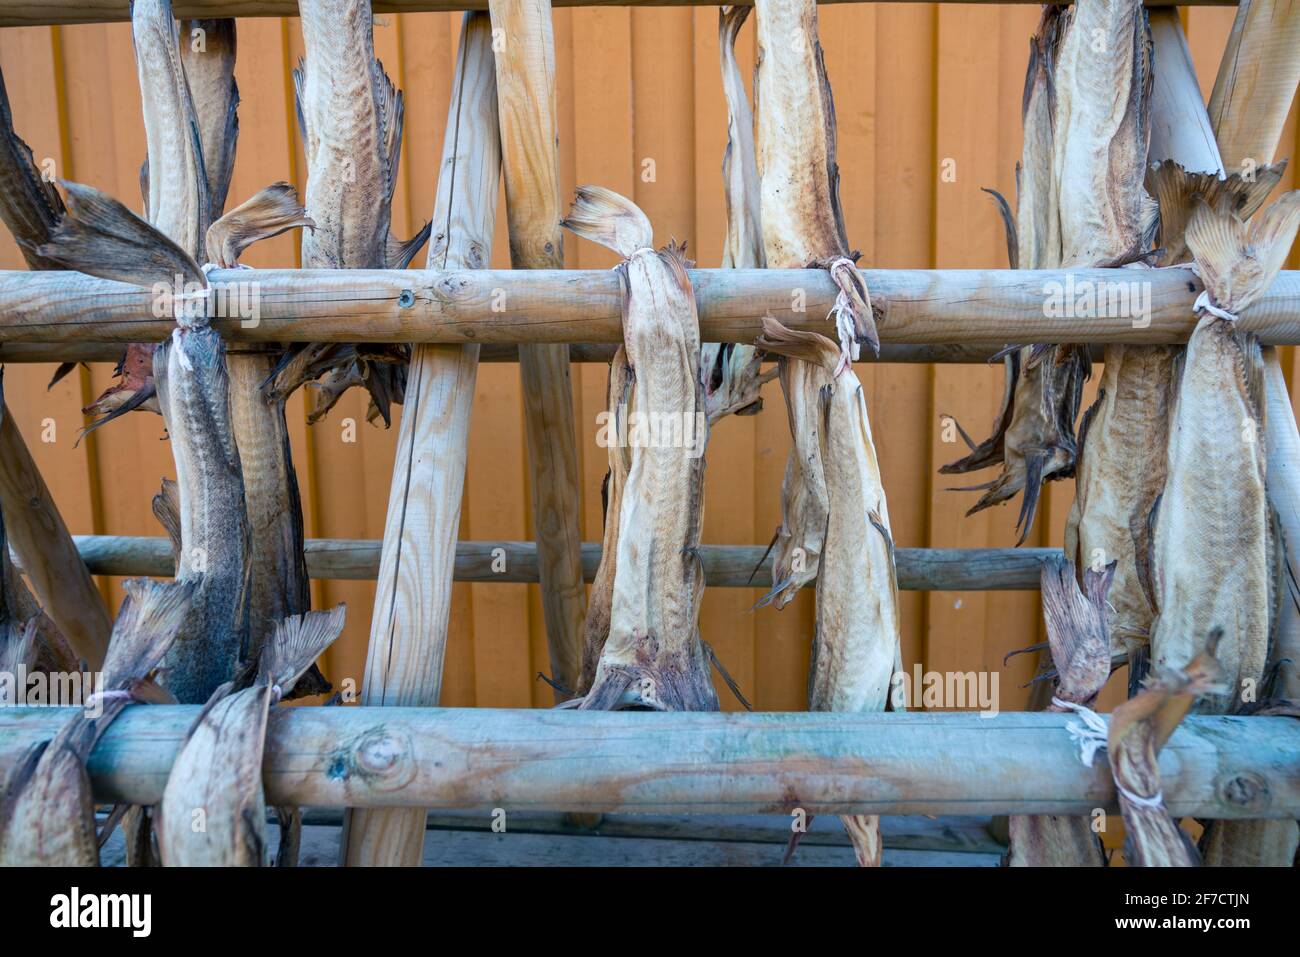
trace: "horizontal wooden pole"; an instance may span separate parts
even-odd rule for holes
[[[681,713],[350,707],[280,707],[271,714],[262,773],[270,805],[429,808],[487,806],[516,810],[683,813],[769,813],[958,814],[1081,814],[1116,806],[1113,782],[1104,756],[1086,768],[1065,726],[1078,718],[1056,713],[711,713]],[[1187,718],[1159,757],[1164,798],[1176,818],[1300,817],[1300,722],[1285,717],[1215,717]],[[110,727],[89,758],[88,768],[97,802],[157,804],[179,746],[199,706],[131,706]],[[0,708],[0,775],[4,775],[26,748],[55,734],[72,709]]]
[[[125,346],[119,342],[66,341],[62,342],[16,342],[0,343],[0,363],[119,362]],[[869,350],[862,352],[861,362],[897,363],[986,364],[1005,348],[1002,344],[919,345],[884,343],[879,357],[872,356]],[[610,363],[618,347],[613,344],[570,344],[570,362],[587,363]],[[518,362],[518,346],[510,344],[489,344],[481,348],[479,362]],[[1094,362],[1102,362],[1103,348],[1098,344],[1092,348]],[[240,354],[240,345],[231,343],[228,354]]]
[[[987,548],[965,549],[900,548],[895,551],[900,588],[910,590],[1037,590],[1042,564],[1060,551],[1052,548]],[[170,576],[174,571],[169,545],[165,537],[73,536],[82,557],[93,574],[120,576]],[[508,541],[463,541],[457,544],[455,575],[457,582],[535,583],[539,580],[536,542]],[[307,569],[311,578],[337,580],[376,580],[381,546],[378,540],[309,539],[306,544]],[[699,548],[708,587],[769,587],[772,561],[762,546],[704,546]],[[596,541],[581,544],[584,581],[592,582],[600,559],[601,545]]]
[[[619,282],[612,270],[240,270],[213,272],[214,301],[230,305],[240,299],[256,319],[221,318],[212,320],[228,340],[487,343],[621,342]],[[1150,344],[1186,342],[1197,321],[1192,308],[1200,285],[1188,268],[1154,270],[864,270],[882,342],[934,345],[980,342],[1093,342]],[[155,317],[160,301],[154,291],[72,272],[0,272],[0,342],[162,340],[175,327],[170,317]],[[824,270],[701,269],[690,272],[698,304],[702,341],[752,342],[761,331],[761,316],[771,316],[793,328],[829,332],[834,328],[826,318],[838,291]],[[1240,317],[1240,329],[1258,334],[1265,344],[1300,344],[1300,272],[1287,271]],[[1086,289],[1125,295],[1127,307],[1117,297],[1106,310],[1120,315],[1069,317],[1064,300],[1076,305]]]
[[[129,20],[129,0],[0,0],[0,26],[29,26],[122,21]],[[177,17],[196,18],[298,16],[297,0],[176,0],[172,6]],[[375,14],[489,9],[487,0],[373,0]],[[592,6],[672,6],[715,5],[707,0],[554,0],[553,7]],[[1182,0],[1181,5],[1235,5],[1234,0]],[[1174,0],[1146,0],[1148,6],[1174,5]],[[983,3],[1004,2],[1008,0],[949,0],[960,3]],[[822,3],[852,2],[850,0],[818,0]],[[1009,0],[1010,2],[1031,3],[1039,0]],[[739,0],[740,5],[752,5],[752,0]]]

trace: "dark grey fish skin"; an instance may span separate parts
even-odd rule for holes
[[[232,678],[247,652],[247,600],[250,538],[240,460],[231,427],[224,343],[217,331],[205,326],[179,330],[156,351],[154,373],[162,411],[172,443],[180,502],[182,546],[176,578],[199,583],[190,613],[164,663],[164,684],[181,703],[204,703],[222,683]]]
[[[15,132],[4,80],[0,73],[0,216],[15,238],[30,268],[35,269],[52,269],[60,266],[39,255],[34,248],[45,242],[63,214],[63,203],[52,183],[45,180],[36,167],[31,149]]]

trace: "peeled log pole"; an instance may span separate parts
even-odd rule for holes
[[[124,21],[130,19],[128,0],[0,0],[0,27]],[[298,14],[297,0],[179,0],[174,5],[177,17],[292,17]],[[372,5],[375,13],[405,13],[437,11],[488,10],[488,0],[376,0]],[[713,6],[717,0],[554,0],[555,7],[594,6],[636,6],[659,7],[684,6]],[[1181,5],[1206,6],[1231,5],[1237,0],[1181,0]],[[1147,6],[1172,6],[1179,0],[1147,0]],[[994,3],[1008,0],[950,0],[961,3]],[[851,0],[819,0],[823,3],[851,2]],[[1010,0],[1019,3],[1032,3],[1040,0]],[[752,5],[753,0],[740,0],[740,5]]]
[[[512,265],[517,269],[563,269],[564,261],[560,224],[559,167],[554,48],[550,0],[490,0],[493,34],[502,40],[494,44],[504,177]],[[578,464],[568,345],[529,343],[519,347],[532,498],[532,515],[540,562],[540,589],[552,674],[560,685],[573,689],[579,685],[586,598],[581,574]]]
[[[972,713],[679,713],[346,707],[275,708],[270,716],[263,768],[267,802],[272,805],[435,808],[469,806],[582,811],[680,813],[744,813],[927,814],[1083,814],[1117,805],[1113,782],[1105,759],[1085,767],[1066,726],[1075,716],[1049,713],[1008,713],[987,717]],[[1174,817],[1284,818],[1300,814],[1300,722],[1282,717],[1192,717],[1183,722],[1159,756],[1165,802]],[[97,802],[154,804],[160,797],[172,763],[198,706],[129,706],[98,743],[87,764]],[[26,748],[55,734],[73,708],[0,708],[0,773],[5,775]]]
[[[236,283],[255,283],[260,310],[256,319],[214,318],[211,323],[229,341],[445,342],[454,343],[621,342],[619,279],[609,270],[356,270],[215,270],[210,276],[214,303],[236,301]],[[1030,270],[864,270],[882,340],[893,343],[1090,342],[1149,344],[1186,342],[1197,322],[1192,306],[1202,286],[1188,268],[1136,271],[1126,269]],[[71,272],[1,271],[0,276],[0,342],[160,341],[172,333],[174,321],[154,316],[155,298],[150,290]],[[766,314],[792,329],[826,332],[837,289],[824,270],[701,269],[688,273],[695,290],[704,341],[754,342]],[[1257,334],[1265,344],[1300,344],[1300,271],[1284,271],[1258,301],[1244,310],[1237,327]],[[1149,316],[1087,316],[1071,318],[1049,315],[1050,294],[1070,290],[1081,296],[1088,282],[1095,289],[1130,290],[1151,308]],[[797,290],[806,293],[804,312],[791,311]]]
[[[437,705],[440,697],[479,346],[419,345],[413,348],[398,436],[361,700],[362,705],[404,706]],[[486,15],[472,14],[465,17],[440,170],[428,262],[429,266],[472,268],[487,265],[492,242],[500,171],[500,144],[495,103],[491,25]],[[418,866],[422,858],[426,812],[421,808],[380,811],[349,809],[341,848],[343,864],[354,866]]]
[[[978,591],[991,590],[1038,590],[1042,564],[1060,551],[1052,548],[984,548],[964,549],[898,548],[895,553],[899,588],[906,590]],[[93,574],[120,576],[171,576],[174,567],[169,543],[164,537],[141,537],[88,535],[73,537],[83,560]],[[539,579],[537,545],[532,542],[506,541],[463,541],[456,544],[454,581],[493,583],[536,583]],[[306,545],[308,571],[311,578],[338,580],[375,580],[379,571],[381,543],[373,540],[309,539]],[[699,552],[709,587],[765,588],[770,578],[770,557],[763,546],[701,545]],[[588,541],[581,546],[583,581],[592,582],[599,564],[602,544]]]
[[[3,508],[6,535],[37,599],[79,657],[84,658],[93,670],[102,664],[112,626],[108,610],[77,550],[47,487],[7,407],[0,410],[0,504]]]

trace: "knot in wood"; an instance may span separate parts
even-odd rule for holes
[[[405,786],[415,777],[417,769],[410,737],[404,732],[380,727],[366,730],[335,752],[329,764],[329,776],[376,791],[393,791]]]
[[[1271,805],[1271,790],[1266,779],[1258,773],[1247,771],[1242,771],[1227,776],[1221,779],[1217,788],[1219,798],[1225,805],[1254,812],[1263,811]]]

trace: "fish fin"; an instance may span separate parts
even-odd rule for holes
[[[647,217],[631,200],[609,189],[592,185],[577,187],[576,196],[567,216],[559,223],[580,237],[612,249],[625,258],[630,256],[639,249],[650,247],[653,241],[653,230]]]
[[[207,230],[205,241],[208,260],[223,268],[235,268],[244,249],[253,243],[276,236],[296,227],[315,229],[317,223],[306,214],[295,187],[287,182],[277,182],[261,190],[252,197],[213,223]]]
[[[386,248],[386,258],[389,269],[405,269],[412,261],[420,250],[426,243],[431,235],[432,223],[427,221],[416,234],[406,241],[400,241],[390,233],[387,239]]]
[[[127,579],[123,584],[126,594],[113,627],[103,667],[103,689],[112,690],[124,688],[132,680],[146,677],[157,665],[173,642],[180,627],[189,614],[192,601],[198,590],[198,581],[156,581],[143,578]]]
[[[79,446],[80,441],[103,426],[116,419],[147,404],[151,399],[155,399],[157,394],[155,383],[151,380],[144,384],[119,405],[107,414],[96,420],[82,430],[74,443],[74,448]]]
[[[279,688],[282,698],[289,692],[309,667],[341,633],[345,623],[346,605],[341,603],[329,611],[309,611],[301,615],[293,615],[276,624],[270,637],[263,646],[258,675],[259,680]]]
[[[68,181],[61,181],[67,195],[67,213],[48,240],[36,250],[40,255],[70,269],[100,278],[148,287],[156,282],[173,283],[177,275],[206,287],[206,278],[195,260],[178,245],[107,194],[88,186]]]
[[[47,391],[49,391],[76,368],[79,363],[75,362],[63,362],[59,364],[47,385]],[[84,362],[79,364],[85,365]]]
[[[307,138],[304,106],[304,87],[306,79],[306,60],[300,57],[297,65],[291,72],[294,89],[294,102],[296,122],[300,137],[305,145]]]
[[[971,450],[969,455],[940,467],[939,474],[962,474],[983,469],[1003,462],[1005,458],[1005,446],[1006,434],[1013,420],[1016,388],[1021,376],[1021,356],[1018,348],[1010,346],[1004,357],[1004,388],[1003,401],[989,437],[975,446],[953,416],[953,421]]]
[[[1220,308],[1231,313],[1238,313],[1249,305],[1271,285],[1287,256],[1300,224],[1300,190],[1294,190],[1284,194],[1246,225],[1238,214],[1222,207],[1214,210],[1203,196],[1195,196],[1186,234],[1186,242],[1211,300]]]
[[[981,191],[985,192],[992,197],[1000,215],[1004,226],[1009,265],[1010,269],[1019,269],[1018,231],[1015,219],[1007,200],[998,190],[981,186]]]
[[[780,527],[778,527],[775,532],[766,549],[754,567],[746,583],[748,585],[753,583],[754,579],[772,552],[780,536]]]
[[[154,495],[151,501],[151,510],[166,532],[170,543],[173,560],[178,563],[182,545],[179,500],[179,488],[176,481],[163,477],[159,492]]]
[[[830,339],[817,333],[789,329],[773,318],[765,315],[762,319],[763,331],[755,341],[755,346],[767,352],[812,363],[820,366],[833,374],[839,364],[841,354],[840,347]]]
[[[1244,221],[1249,219],[1262,205],[1280,181],[1286,166],[1285,161],[1256,169],[1252,178],[1248,179],[1238,174],[1223,176],[1216,172],[1188,171],[1172,159],[1149,166],[1145,179],[1146,191],[1155,198],[1158,213],[1157,244],[1165,250],[1159,264],[1166,266],[1186,262],[1189,256],[1186,241],[1186,230],[1193,212],[1196,196],[1204,199],[1213,209],[1235,214]]]
[[[710,661],[733,694],[746,711],[753,712],[753,707],[743,694],[738,685],[720,661],[711,645],[701,638],[701,643]]]
[[[385,71],[381,61],[374,59],[372,67],[372,79],[376,107],[383,139],[386,178],[384,203],[390,204],[396,187],[404,123],[404,97],[402,92],[396,88]]]

